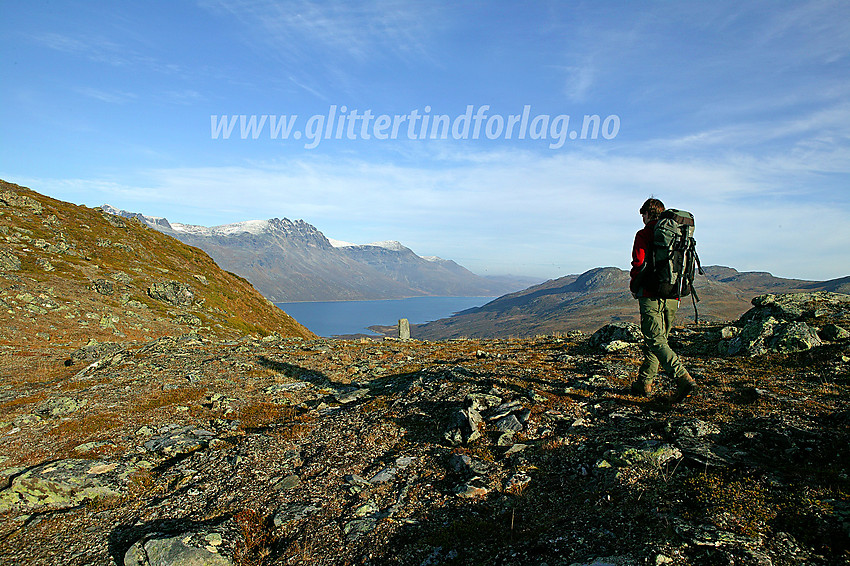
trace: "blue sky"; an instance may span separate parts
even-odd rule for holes
[[[223,0],[114,2],[5,2],[0,7],[0,177],[66,201],[95,206],[105,203],[181,222],[208,225],[274,217],[307,220],[332,238],[358,243],[396,238],[420,254],[451,258],[481,274],[515,273],[550,278],[607,264],[627,268],[640,205],[650,194],[696,215],[698,248],[703,262],[813,280],[850,275],[850,56],[850,3],[843,1],[781,2],[340,2]],[[213,124],[240,115],[295,120],[288,139],[272,138],[268,118],[256,138],[236,121],[230,136],[215,135]],[[422,116],[443,116],[457,131],[424,129]],[[608,128],[580,135],[585,116],[597,116]],[[479,116],[479,136],[463,129],[467,109]],[[376,127],[380,115],[398,122],[396,134]],[[521,140],[518,121],[526,107],[530,124]]]

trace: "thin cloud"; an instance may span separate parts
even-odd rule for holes
[[[815,261],[807,244],[825,222],[833,227],[836,241],[849,241],[850,227],[844,227],[850,204],[807,202],[805,187],[806,172],[787,170],[768,181],[753,173],[754,167],[767,169],[771,164],[737,160],[685,161],[562,154],[543,156],[531,153],[514,153],[511,160],[497,152],[449,168],[433,169],[318,157],[292,159],[265,166],[161,169],[142,172],[137,186],[101,181],[77,180],[76,185],[98,204],[105,203],[182,222],[210,225],[275,216],[304,219],[335,238],[357,242],[397,239],[425,254],[461,260],[483,272],[511,262],[535,275],[557,277],[556,269],[576,273],[600,265],[627,265],[629,245],[639,225],[637,209],[650,194],[660,197],[669,206],[693,210],[700,222],[700,248],[706,262],[806,278],[837,277],[850,258],[842,246],[822,246]],[[73,187],[67,183],[55,187],[60,196]],[[53,190],[51,183],[40,180],[32,186]]]
[[[122,104],[139,99],[137,94],[113,90],[109,91],[92,87],[79,87],[74,89],[78,93],[84,96],[103,102],[114,104]]]

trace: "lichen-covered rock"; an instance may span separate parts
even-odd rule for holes
[[[72,352],[70,360],[71,364],[81,361],[88,362],[93,362],[105,358],[113,356],[124,350],[124,346],[111,342],[105,342],[101,343],[93,342]]]
[[[683,454],[679,449],[669,444],[662,443],[657,441],[649,440],[635,446],[623,446],[606,451],[604,457],[606,461],[615,466],[620,467],[628,467],[640,465],[659,466],[669,461],[682,458]]]
[[[758,296],[752,299],[753,308],[740,317],[739,322],[746,324],[755,319],[771,317],[784,321],[798,321],[835,313],[850,306],[850,295],[821,291],[811,293],[766,294]]]
[[[123,563],[127,566],[232,566],[234,562],[219,553],[219,546],[221,542],[221,536],[216,533],[212,533],[201,536],[195,533],[184,533],[171,536],[160,534],[144,538],[138,541],[125,553]]]
[[[128,465],[120,463],[83,459],[72,459],[43,464],[32,468],[12,478],[11,484],[0,493],[0,513],[11,511],[26,512],[66,509],[79,505],[86,501],[120,496],[125,479],[129,472]]]
[[[59,417],[75,413],[87,404],[87,399],[81,399],[79,400],[64,396],[49,399],[43,402],[38,408],[36,412],[42,415],[54,417]]]
[[[207,447],[209,443],[215,436],[212,432],[190,426],[184,426],[175,428],[151,439],[144,443],[144,447],[149,451],[170,456],[189,453]]]
[[[787,353],[808,350],[822,344],[815,329],[802,322],[791,322],[780,327],[770,341],[770,350],[782,353]]]
[[[172,280],[162,281],[153,283],[148,289],[148,294],[151,298],[176,306],[191,306],[194,301],[194,292],[190,286],[184,283]]]
[[[750,356],[762,355],[768,353],[788,353],[808,350],[822,344],[815,330],[803,322],[782,322],[769,315],[767,318],[755,318],[746,324],[739,335],[729,341],[724,351],[721,342],[721,353],[728,355],[744,353]]]
[[[114,292],[114,286],[112,282],[105,279],[97,279],[92,282],[92,288],[98,293],[102,295],[112,295]]]
[[[594,347],[602,347],[616,341],[630,343],[637,343],[642,341],[642,334],[640,328],[637,324],[628,322],[619,322],[606,325],[597,330],[590,338],[590,345]]]
[[[22,265],[20,258],[9,250],[0,248],[0,270],[5,271],[21,271]]]
[[[0,205],[4,205],[19,208],[25,208],[30,210],[36,214],[40,214],[43,212],[43,208],[40,202],[28,196],[19,194],[9,190],[0,192]]]

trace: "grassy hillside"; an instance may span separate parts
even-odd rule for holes
[[[56,200],[11,183],[0,181],[0,327],[0,345],[10,347],[49,343],[77,347],[88,342],[146,340],[162,336],[197,331],[202,335],[223,338],[252,334],[264,336],[274,332],[286,336],[310,338],[313,334],[261,296],[245,279],[221,270],[205,252],[184,244],[138,222],[107,214],[97,208],[93,209]]]

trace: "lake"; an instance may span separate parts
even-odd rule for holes
[[[345,334],[360,334],[377,335],[367,328],[374,325],[396,325],[399,319],[406,318],[413,324],[419,324],[447,317],[457,312],[485,304],[496,297],[415,297],[406,299],[390,300],[305,302],[274,303],[280,308],[296,319],[300,323],[318,335],[326,337]]]

